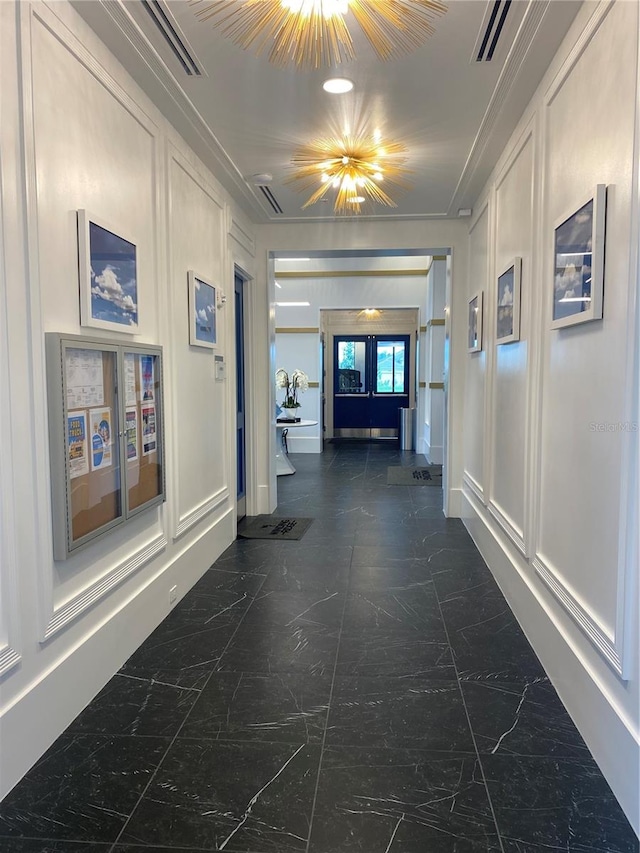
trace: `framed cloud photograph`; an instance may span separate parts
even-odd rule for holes
[[[213,349],[217,345],[216,287],[204,278],[198,275],[193,271],[188,271],[189,306],[189,341],[192,346],[196,346]]]
[[[483,292],[479,291],[469,300],[468,321],[468,353],[478,352],[482,350],[482,335],[483,313]]]
[[[121,235],[120,229],[116,229],[84,210],[77,210],[79,250],[80,305],[81,325],[132,334],[137,333],[139,328],[137,251],[135,243]]]
[[[520,337],[520,302],[521,280],[521,258],[516,257],[502,274],[498,276],[497,291],[496,320],[496,345],[504,344],[519,341]]]
[[[606,197],[606,185],[600,183],[589,195],[556,221],[554,229],[554,285],[551,329],[557,329],[602,318],[603,314],[604,261],[605,245]]]

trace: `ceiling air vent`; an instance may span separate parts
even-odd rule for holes
[[[262,185],[258,185],[258,188],[261,192],[275,213],[282,214],[283,210],[272,192],[268,186]]]
[[[495,0],[489,7],[489,11],[485,17],[486,25],[484,29],[481,33],[477,43],[478,46],[475,60],[479,62],[490,62],[493,57],[505,24],[512,0]]]
[[[203,76],[203,71],[195,57],[185,37],[162,0],[142,0],[143,5],[156,25],[163,38],[187,75],[199,77]]]

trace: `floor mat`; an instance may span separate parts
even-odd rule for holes
[[[437,486],[442,487],[442,465],[433,465],[425,467],[391,466],[387,468],[387,485],[393,485]]]
[[[238,524],[238,537],[252,539],[287,540],[300,540],[314,520],[310,518],[294,518],[269,515],[260,515],[253,517],[246,517]]]

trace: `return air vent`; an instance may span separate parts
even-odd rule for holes
[[[156,25],[160,33],[183,69],[188,76],[206,76],[183,35],[173,17],[162,0],[141,0],[143,5]]]
[[[258,188],[261,192],[275,213],[282,214],[283,210],[272,192],[268,186],[262,185],[258,185]]]
[[[485,25],[476,44],[476,51],[475,60],[478,62],[490,62],[493,58],[497,46],[503,31],[512,0],[494,0],[493,4],[490,4],[483,23]]]

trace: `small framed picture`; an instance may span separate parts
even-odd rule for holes
[[[557,220],[554,229],[554,277],[553,304],[551,328],[556,329],[603,318],[604,263],[606,208],[606,185],[600,184],[570,212]]]
[[[189,341],[192,346],[196,346],[213,349],[217,343],[217,319],[216,314],[217,300],[216,287],[204,278],[189,270],[188,276],[189,288]]]
[[[520,302],[521,280],[521,257],[515,257],[509,266],[498,278],[496,314],[496,341],[497,345],[520,341]]]
[[[77,210],[79,251],[80,305],[81,325],[132,334],[137,333],[139,328],[137,251],[135,243],[123,236],[111,226],[84,210]]]
[[[483,301],[483,291],[478,291],[469,301],[468,326],[468,353],[478,352],[482,350]]]

